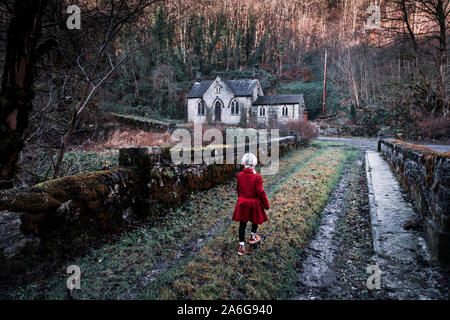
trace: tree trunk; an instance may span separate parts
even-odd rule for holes
[[[78,108],[75,108],[69,127],[63,138],[62,136],[60,151],[59,153],[57,162],[55,166],[53,178],[54,179],[58,178],[62,167],[62,164],[64,156],[69,140],[77,121],[78,112],[77,111]]]
[[[140,95],[139,88],[139,84],[137,79],[136,74],[133,68],[131,70],[133,75],[135,87],[135,96],[137,99]]]
[[[447,55],[446,38],[447,38],[446,31],[447,27],[446,22],[446,18],[448,13],[445,11],[445,7],[443,1],[438,1],[438,5],[436,7],[436,19],[438,23],[439,27],[439,37],[438,35],[439,43],[439,63],[440,85],[440,96],[444,109],[445,109],[447,101],[446,94],[446,90],[445,86],[446,82]]]
[[[401,3],[401,8],[403,16],[403,22],[404,22],[408,32],[408,34],[412,43],[413,48],[414,52],[414,63],[415,67],[419,75],[421,72],[420,66],[420,62],[419,49],[416,37],[412,28],[409,17],[408,12],[406,0],[403,0],[399,3]]]
[[[32,109],[33,87],[33,70],[35,58],[34,52],[41,33],[41,18],[48,0],[15,0],[14,13],[9,25],[5,55],[5,59],[0,96],[0,188],[11,187],[16,163],[24,144],[22,136],[28,125],[28,113]]]

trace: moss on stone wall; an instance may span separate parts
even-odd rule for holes
[[[102,197],[106,194],[107,184],[119,183],[124,179],[134,174],[132,170],[120,168],[115,170],[101,171],[73,176],[69,176],[57,179],[46,181],[29,188],[19,189],[11,189],[0,191],[0,210],[8,210],[16,212],[45,212],[57,208],[64,202],[71,200],[77,200],[87,203]]]
[[[5,238],[0,235],[0,249],[7,250],[13,246],[15,254],[20,253],[18,246],[30,254],[32,249],[39,255],[52,255],[80,245],[86,245],[90,242],[85,239],[94,240],[101,234],[105,232],[117,232],[124,223],[123,214],[132,207],[134,203],[136,174],[132,170],[121,168],[113,170],[96,172],[46,181],[29,188],[4,190],[0,191],[0,217],[11,212],[19,212],[20,220],[20,232],[16,234],[15,238]],[[21,241],[25,236],[28,242]],[[87,243],[79,243],[85,240]]]
[[[393,144],[409,150],[423,154],[432,155],[435,157],[446,158],[450,159],[450,152],[437,152],[426,146],[409,143],[396,139],[389,139],[385,140]]]

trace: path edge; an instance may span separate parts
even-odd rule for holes
[[[367,183],[368,191],[369,202],[370,212],[370,219],[372,234],[372,239],[373,247],[375,252],[379,252],[379,248],[378,233],[375,227],[378,220],[377,215],[377,211],[374,193],[373,188],[373,182],[372,175],[369,162],[369,158],[368,156],[369,152],[376,153],[367,149],[365,152],[365,167]]]

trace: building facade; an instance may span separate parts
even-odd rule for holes
[[[262,124],[266,124],[272,119],[282,122],[292,119],[304,119],[307,112],[303,96],[302,94],[290,95],[280,95],[264,96],[263,92],[258,79],[250,79],[228,80],[218,77],[214,80],[200,81],[196,81],[193,87],[187,96],[187,103],[188,121],[192,122],[246,125],[250,123],[252,119]]]

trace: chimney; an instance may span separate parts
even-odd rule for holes
[[[253,70],[252,79],[258,79],[258,72],[259,74],[258,70],[259,72],[258,68],[259,68],[258,64],[255,64]]]
[[[199,68],[196,72],[196,78],[195,83],[200,83],[201,81],[201,72]]]
[[[308,121],[308,111],[305,109],[303,112],[303,121],[306,121],[304,122]]]

